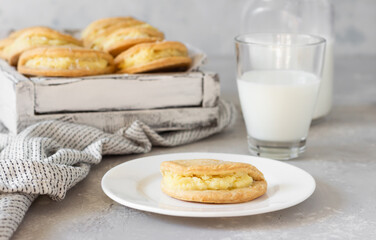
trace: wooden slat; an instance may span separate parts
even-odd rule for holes
[[[211,72],[204,72],[204,76],[203,83],[204,83],[203,90],[203,103],[202,105],[204,108],[217,106],[218,104],[220,93],[220,85],[219,78],[218,74]]]
[[[28,116],[20,119],[18,132],[30,125],[39,121],[56,119],[67,120],[72,122],[84,124],[96,127],[107,132],[115,132],[120,128],[128,125],[135,120],[140,120],[158,131],[177,130],[191,129],[197,127],[213,126],[217,124],[218,116],[218,107],[210,108],[175,108],[165,109],[143,110],[128,111],[108,112],[71,113],[57,114],[48,114]]]
[[[101,111],[110,111],[165,108],[172,107],[197,106],[201,106],[203,99],[203,82],[202,73],[187,74],[166,76],[141,76],[135,79],[130,79],[125,75],[123,78],[107,76],[103,76],[101,79],[75,78],[65,82],[61,80],[48,80],[35,82],[35,91],[36,95],[35,102],[35,112],[39,113],[66,112]]]

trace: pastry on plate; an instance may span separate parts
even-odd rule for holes
[[[81,35],[83,40],[84,46],[89,48],[98,49],[102,50],[101,44],[104,39],[109,35],[118,29],[132,27],[139,25],[146,24],[143,22],[138,20],[131,17],[114,17],[110,18],[106,18],[97,20],[88,25],[83,31]]]
[[[156,29],[146,24],[144,24],[139,26],[119,29],[107,36],[103,41],[102,45],[104,51],[108,52],[114,56],[118,55],[122,52],[137,44],[144,43],[160,41],[164,39],[164,34]]]
[[[115,58],[115,63],[117,67],[119,73],[139,73],[148,72],[163,71],[173,69],[187,69],[190,65],[192,61],[188,55],[188,51],[185,45],[179,42],[165,41],[164,42],[146,43],[139,44],[134,46],[123,52]]]
[[[109,54],[104,52],[90,49],[78,48],[56,47],[42,47],[36,48],[24,52],[20,57],[18,64],[18,71],[26,75],[41,76],[73,77],[106,74],[112,73],[114,69],[113,57]]]
[[[80,47],[82,46],[81,42],[73,37],[69,35],[63,34],[55,30],[43,27],[38,27],[36,28],[31,28],[26,30],[21,33],[15,38],[11,44],[4,48],[3,52],[6,57],[8,61],[11,65],[17,65],[18,58],[24,51],[38,47],[47,46],[59,46]]]
[[[166,161],[161,163],[160,169],[163,176],[161,184],[161,188],[163,192],[172,197],[181,200],[206,203],[238,203],[250,201],[263,195],[267,189],[267,183],[262,173],[255,167],[250,164],[237,162],[233,162],[210,159],[194,159],[192,160],[186,160]]]

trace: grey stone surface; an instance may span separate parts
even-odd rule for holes
[[[193,239],[367,239],[376,239],[376,210],[375,206],[376,192],[375,182],[376,160],[376,56],[360,56],[340,57],[336,59],[334,107],[330,115],[320,122],[312,126],[309,134],[307,151],[301,158],[287,162],[309,172],[316,179],[317,189],[311,197],[299,205],[276,212],[246,217],[201,219],[164,216],[135,210],[119,205],[107,197],[101,190],[100,181],[106,171],[119,164],[135,158],[159,154],[186,152],[215,152],[248,154],[245,127],[240,114],[233,127],[219,134],[199,142],[174,148],[156,148],[146,155],[116,156],[105,157],[101,164],[94,166],[88,177],[71,190],[63,201],[55,202],[45,197],[39,197],[30,209],[21,225],[14,235],[14,239]],[[233,58],[212,58],[208,67],[221,73],[223,87],[222,92],[224,97],[233,101],[239,107],[235,87]]]

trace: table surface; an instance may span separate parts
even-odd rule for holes
[[[187,152],[217,152],[243,154],[248,154],[244,121],[240,115],[232,127],[219,134],[189,145],[172,148],[154,148],[149,154],[105,157],[99,165],[93,167],[88,177],[69,191],[64,201],[56,202],[44,196],[40,197],[34,202],[14,236],[14,239],[178,239],[343,239],[376,239],[376,173],[376,57],[368,56],[343,56],[336,58],[335,71],[334,106],[329,116],[311,127],[308,139],[307,151],[301,158],[287,162],[308,171],[316,180],[317,188],[311,197],[299,205],[283,210],[265,214],[243,217],[202,219],[165,216],[131,209],[115,203],[102,192],[100,183],[103,176],[109,169],[126,161],[141,157],[161,154]],[[234,59],[226,57],[211,59],[207,68],[220,72],[223,98],[233,101],[239,110],[239,104],[236,93],[234,77]]]

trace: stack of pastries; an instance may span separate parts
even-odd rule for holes
[[[162,72],[168,70],[186,70],[191,64],[191,59],[188,55],[188,51],[185,45],[179,42],[169,41],[164,41],[164,34],[156,28],[144,22],[131,17],[115,17],[97,20],[93,22],[83,30],[80,40],[47,27],[31,27],[13,32],[7,38],[0,40],[0,57],[8,61],[10,65],[16,66],[18,71],[23,74],[33,76],[71,77],[118,73],[125,73],[132,74],[150,72]]]

